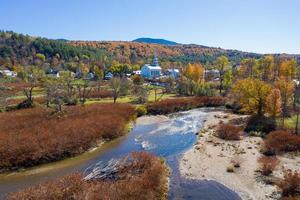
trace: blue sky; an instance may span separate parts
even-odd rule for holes
[[[209,46],[263,53],[300,53],[300,0],[294,0],[47,0],[0,0],[0,30],[10,30],[31,35],[52,38],[62,38],[74,40],[132,40],[139,37],[146,37],[163,38],[182,43],[195,43]]]

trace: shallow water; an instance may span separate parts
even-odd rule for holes
[[[106,162],[113,158],[118,158],[131,152],[136,151],[147,151],[165,158],[172,171],[171,175],[170,186],[169,199],[195,199],[199,200],[220,199],[226,199],[230,200],[239,199],[238,195],[224,186],[214,181],[195,181],[186,179],[180,176],[178,165],[178,159],[183,152],[190,148],[196,142],[197,136],[195,135],[201,128],[209,110],[205,109],[196,109],[194,110],[172,114],[167,117],[151,116],[140,117],[131,132],[126,136],[105,144],[101,147],[93,152],[88,153],[74,158],[32,169],[26,171],[21,173],[5,175],[0,175],[0,194],[3,195],[21,188],[36,184],[39,182],[61,176],[68,173],[79,171],[84,171],[88,173],[100,162]]]

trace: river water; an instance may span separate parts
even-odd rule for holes
[[[210,109],[206,109],[202,108],[173,114],[166,116],[146,116],[138,118],[131,132],[127,135],[111,142],[105,143],[99,148],[95,150],[76,157],[30,169],[23,172],[0,175],[0,198],[4,198],[6,194],[38,183],[47,180],[55,178],[70,173],[80,171],[87,173],[93,169],[99,162],[107,162],[113,158],[118,158],[134,151],[147,151],[159,156],[164,157],[171,169],[170,188],[169,199],[222,200],[230,200],[241,199],[237,194],[221,184],[214,181],[199,181],[187,179],[181,176],[178,167],[178,161],[182,153],[191,148],[196,141],[197,137],[195,134],[202,128],[205,119]]]

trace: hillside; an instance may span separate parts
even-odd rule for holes
[[[134,42],[147,43],[154,44],[169,45],[175,45],[179,44],[177,43],[176,42],[163,39],[146,38],[145,38],[139,38],[132,41]]]
[[[53,40],[37,37],[33,37],[12,32],[2,32],[0,34],[0,66],[9,67],[19,64],[24,65],[35,65],[41,63],[37,63],[37,54],[42,54],[45,56],[44,65],[61,66],[64,68],[75,70],[78,63],[85,63],[91,65],[95,65],[103,67],[111,66],[113,62],[127,63],[134,65],[136,64],[141,65],[146,62],[151,62],[155,50],[159,58],[161,65],[168,67],[171,63],[180,66],[190,63],[199,62],[208,65],[212,64],[219,56],[223,55],[227,56],[233,65],[237,64],[244,58],[252,57],[259,58],[263,56],[262,54],[251,53],[234,50],[229,50],[192,44],[187,45],[183,44],[169,45],[153,44],[141,42],[107,41],[79,41]],[[279,56],[295,57],[300,58],[300,56],[294,55],[286,55]]]

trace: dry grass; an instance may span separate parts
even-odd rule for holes
[[[126,166],[124,170],[118,175],[119,179],[115,180],[101,180],[83,181],[83,174],[74,174],[52,181],[12,194],[8,198],[8,200],[23,200],[27,199],[34,200],[42,200],[46,199],[55,200],[63,200],[67,199],[80,200],[84,199],[87,200],[117,200],[156,199],[166,199],[167,171],[164,163],[158,158],[148,153],[132,153],[131,156],[132,160],[130,165]]]
[[[135,112],[132,106],[125,104],[97,104],[88,106],[80,106],[68,107],[63,115],[53,115],[50,110],[40,108],[26,109],[0,114],[0,171],[11,170],[17,169],[23,167],[28,167],[52,161],[57,160],[83,152],[95,145],[99,140],[115,138],[126,133],[126,125],[132,118]]]

